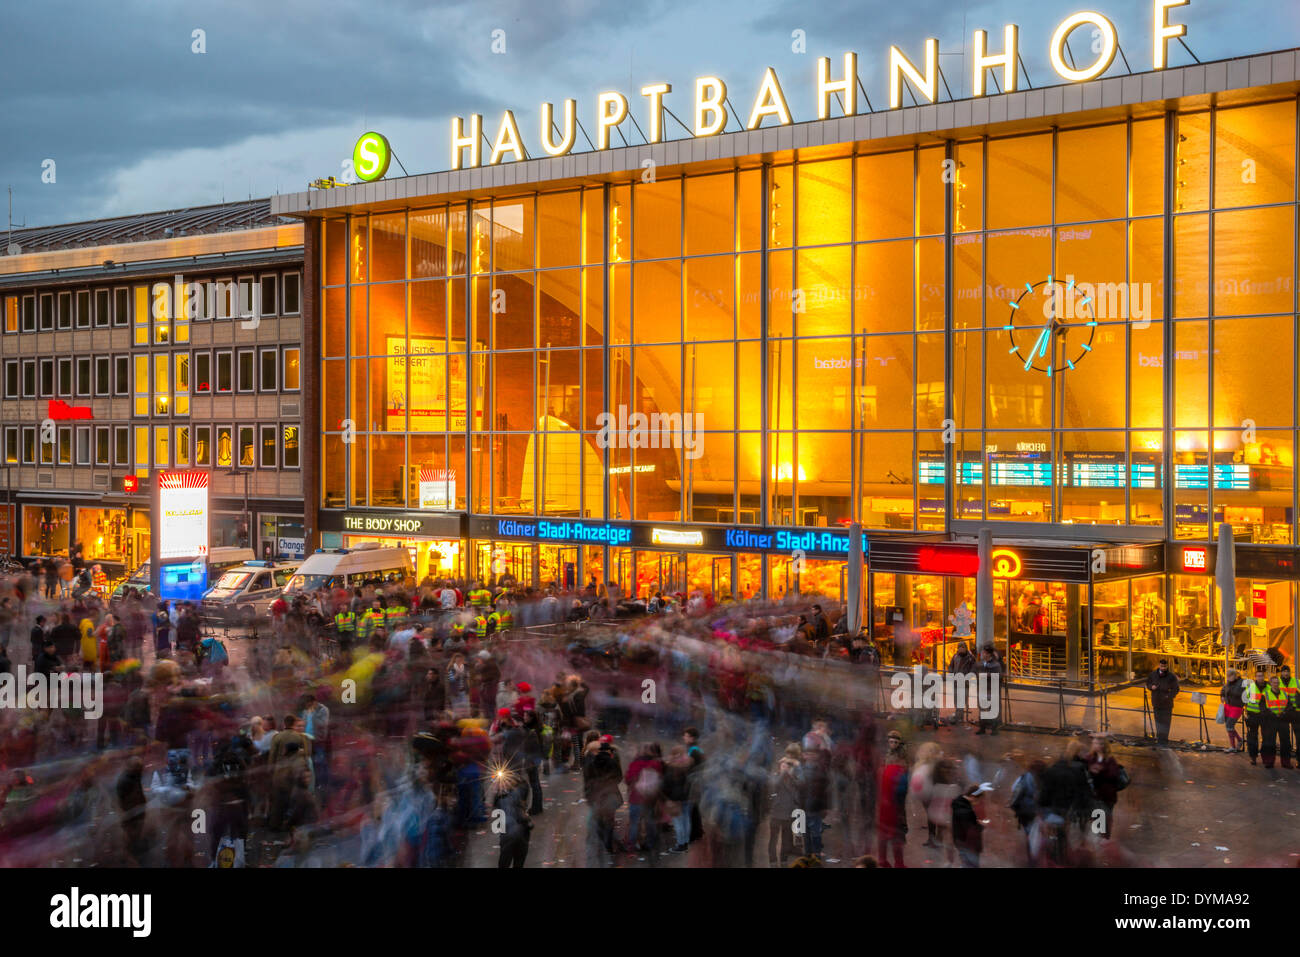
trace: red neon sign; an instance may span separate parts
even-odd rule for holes
[[[55,421],[86,420],[93,419],[92,407],[71,406],[62,400],[53,399],[48,401],[47,417]]]
[[[1192,547],[1185,547],[1183,551],[1183,568],[1187,571],[1204,571],[1207,567],[1207,560],[1208,552],[1206,548]]]
[[[978,570],[978,556],[959,552],[942,552],[932,548],[920,548],[918,555],[919,570],[943,574],[966,575],[975,575]]]
[[[123,476],[123,491],[126,493],[136,493],[139,489],[139,480],[137,476],[131,475]]]

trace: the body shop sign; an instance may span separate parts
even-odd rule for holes
[[[158,473],[160,559],[164,561],[181,558],[207,558],[209,542],[209,473],[201,470],[163,471]]]

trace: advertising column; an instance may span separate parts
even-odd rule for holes
[[[162,598],[198,601],[206,585],[209,544],[209,472],[201,470],[157,471],[151,493],[151,509],[154,531],[151,537],[150,583],[152,593]]]

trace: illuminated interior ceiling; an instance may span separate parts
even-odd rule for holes
[[[544,434],[531,436],[526,443],[522,467],[522,475],[538,475],[538,485],[544,488],[545,508],[546,513],[580,513],[583,493],[588,503],[602,503],[604,467],[602,453],[593,443],[590,436],[585,438],[562,420],[552,416],[543,416],[538,422],[538,427]],[[525,482],[520,501],[522,507],[533,508],[533,482]],[[542,457],[544,449],[544,467],[534,473],[534,461]]]

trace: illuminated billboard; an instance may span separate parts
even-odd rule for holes
[[[172,559],[206,558],[208,554],[209,536],[209,473],[200,469],[158,472],[159,521],[158,526],[160,560],[165,562]]]

